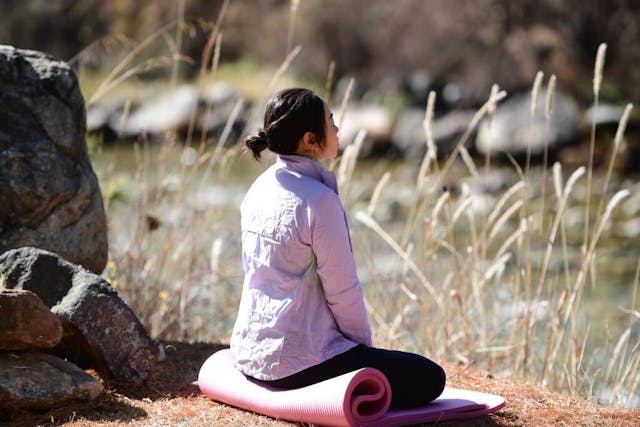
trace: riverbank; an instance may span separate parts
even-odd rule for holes
[[[128,389],[112,389],[92,408],[67,407],[44,414],[18,413],[7,426],[18,427],[39,425],[44,426],[159,426],[163,425],[200,427],[218,425],[223,426],[286,426],[297,425],[253,414],[211,401],[203,397],[194,383],[200,366],[207,357],[225,345],[217,344],[166,342],[166,359],[160,364],[144,387]],[[583,399],[569,397],[515,380],[504,378],[495,378],[488,372],[452,364],[444,364],[448,374],[448,385],[502,395],[507,400],[507,406],[496,414],[463,422],[438,423],[442,426],[514,427],[519,426],[638,426],[640,422],[640,409],[631,410],[598,405]]]

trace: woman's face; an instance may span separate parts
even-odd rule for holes
[[[318,160],[327,160],[335,158],[338,153],[338,128],[335,126],[330,108],[326,102],[324,102],[325,141],[319,141],[312,132],[308,132],[300,139],[296,154],[312,158]]]
[[[326,160],[335,158],[338,154],[338,147],[339,143],[338,136],[338,128],[334,122],[333,115],[329,106],[326,102],[324,102],[325,120],[325,141],[324,147],[318,149],[317,155],[313,156],[318,160]]]

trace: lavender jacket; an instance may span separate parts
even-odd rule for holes
[[[313,159],[293,155],[289,156],[282,155],[251,186],[241,205],[242,258],[245,275],[241,300],[231,339],[231,349],[236,367],[249,376],[264,380],[280,379],[322,362],[348,350],[360,343],[371,346],[371,330],[368,321],[360,283],[357,275],[345,212],[338,195],[335,175]]]

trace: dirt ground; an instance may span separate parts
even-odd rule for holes
[[[0,421],[0,426],[22,427],[31,426],[195,426],[294,426],[298,424],[280,421],[254,414],[211,401],[202,396],[194,383],[201,365],[208,356],[226,346],[221,344],[167,342],[166,360],[160,363],[145,386],[134,388],[117,387],[110,386],[107,394],[89,407],[67,407],[44,413],[14,413],[9,421]],[[486,372],[454,365],[444,365],[448,375],[448,385],[502,395],[507,400],[507,406],[495,414],[462,422],[445,422],[436,424],[442,426],[514,427],[519,426],[640,426],[640,409],[632,410],[600,406],[583,399],[571,398],[517,381],[501,378],[494,378]]]

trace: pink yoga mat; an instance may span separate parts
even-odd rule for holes
[[[292,390],[286,390],[270,387],[250,379],[234,368],[229,350],[225,349],[217,352],[207,359],[199,371],[198,384],[203,394],[214,400],[275,418],[292,421],[335,426],[398,426],[475,417],[494,412],[505,406],[505,401],[501,396],[447,387],[442,395],[435,401],[423,407],[409,410],[389,410],[391,391],[388,381],[380,371],[372,368],[365,368],[303,388]]]

